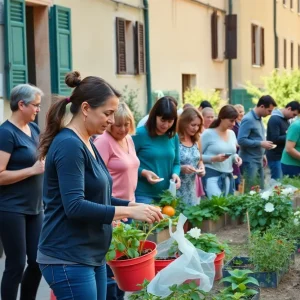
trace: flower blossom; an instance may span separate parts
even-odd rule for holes
[[[296,218],[294,220],[294,225],[298,226],[300,223],[299,224],[299,220],[300,219]]]
[[[265,200],[268,200],[271,195],[272,197],[272,191],[266,191],[261,194],[261,198]]]
[[[273,212],[274,210],[275,209],[273,204],[269,202],[265,204],[265,206],[264,210],[267,212]]]
[[[281,194],[284,195],[288,196],[289,195],[294,193],[294,189],[290,187],[291,188],[286,188],[281,191]]]
[[[248,193],[251,195],[257,194],[256,193],[256,191],[252,190]]]
[[[201,233],[201,229],[200,229],[196,227],[193,228],[189,230],[191,231],[186,232],[190,235],[190,236],[196,239],[198,239],[200,237]]]

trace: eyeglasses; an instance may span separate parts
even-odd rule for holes
[[[35,108],[40,109],[41,109],[41,105],[40,104],[36,104],[30,103],[29,104],[34,106]]]

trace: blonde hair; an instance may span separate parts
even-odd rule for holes
[[[115,124],[121,124],[129,121],[130,123],[129,135],[130,133],[131,135],[135,133],[135,122],[134,117],[131,111],[128,106],[125,102],[121,101],[119,103],[117,111],[116,111],[114,116],[115,120]],[[110,132],[112,124],[106,129]]]
[[[240,104],[236,104],[235,103],[234,108],[239,109],[244,109],[244,106]]]
[[[203,122],[203,118],[199,111],[196,109],[191,107],[185,109],[180,116],[177,125],[177,132],[179,136],[180,141],[181,140],[184,138],[184,134],[185,130],[189,123],[191,123],[195,118],[199,118],[200,120],[200,124],[199,129],[194,136],[191,136],[191,139],[193,143],[198,142],[200,135],[201,131],[202,133]]]

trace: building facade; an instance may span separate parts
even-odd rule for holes
[[[150,27],[150,43],[152,89],[154,92],[158,90],[166,91],[181,100],[186,89],[197,87],[206,91],[213,90],[218,90],[226,95],[226,60],[224,59],[225,43],[225,21],[226,9],[224,0],[197,1],[191,0],[150,0],[149,5]],[[215,20],[215,27],[211,26]]]
[[[9,104],[9,97],[10,91],[15,85],[27,82],[36,85],[45,92],[38,120],[40,127],[44,127],[46,113],[52,101],[53,95],[70,96],[71,90],[64,83],[65,74],[72,70],[79,70],[83,78],[90,75],[102,77],[122,92],[125,87],[137,91],[137,99],[141,111],[145,112],[146,104],[146,89],[144,47],[144,12],[141,0],[87,0],[83,1],[65,0],[5,0],[4,10],[5,24],[0,26],[0,37],[4,39],[5,51],[0,49],[0,53],[5,53],[5,58],[1,57],[0,62],[0,81],[2,72],[4,76],[2,108],[2,121],[10,115]]]

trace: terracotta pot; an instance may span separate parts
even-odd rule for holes
[[[106,263],[111,267],[118,285],[121,290],[126,291],[139,291],[142,287],[136,285],[142,284],[145,279],[151,281],[155,276],[155,265],[154,267],[155,260],[155,256],[157,252],[155,243],[150,241],[145,241],[143,249],[147,250],[148,249],[152,250],[152,251],[142,256],[136,258],[123,260],[119,260],[117,259],[123,255],[118,253],[116,259]],[[143,243],[141,241],[140,245]]]
[[[155,275],[160,271],[166,267],[176,259],[176,258],[172,259],[164,260],[156,259],[155,262]]]
[[[225,253],[223,250],[221,253],[217,254],[217,255],[214,262],[215,268],[215,279],[213,280],[218,280],[222,278],[222,270],[224,263]]]

